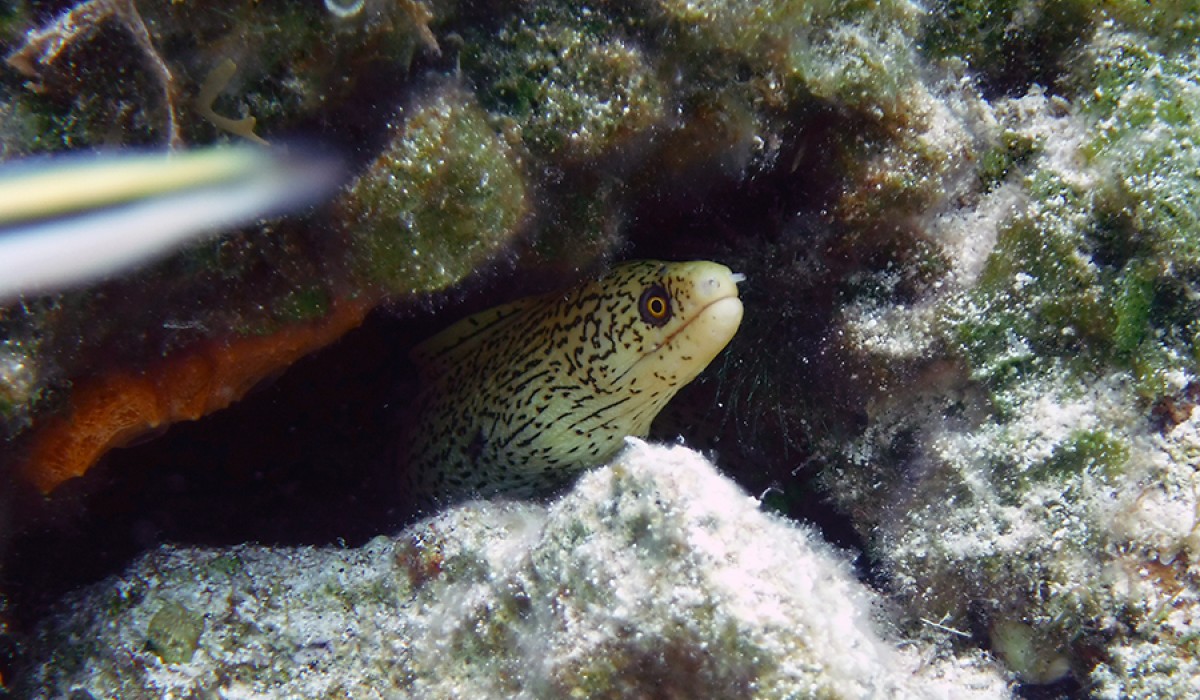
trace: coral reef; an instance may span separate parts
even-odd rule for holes
[[[616,20],[586,7],[578,9],[535,2],[526,13],[513,19],[492,41],[474,43],[466,56],[466,69],[481,81],[481,91],[489,108],[511,120],[522,143],[536,153],[566,160],[596,158],[612,153],[626,141],[645,134],[665,118],[664,88],[643,50],[622,36]]]
[[[821,479],[864,537],[914,625],[927,618],[981,634],[1027,683],[1045,683],[1070,673],[1099,697],[1193,696],[1196,513],[1193,401],[1196,353],[1194,236],[1200,228],[1195,206],[1197,53],[1178,37],[1190,25],[1168,12],[1130,13],[1047,3],[1028,17],[1054,17],[1038,31],[1070,35],[1048,44],[1047,65],[1071,65],[1052,95],[1036,84],[1017,97],[997,97],[960,120],[985,143],[969,195],[935,213],[924,228],[938,244],[948,272],[914,299],[863,295],[845,310],[846,348],[884,377],[868,402],[868,425],[855,440],[824,445],[836,456]],[[986,72],[990,55],[1032,38],[1010,25],[1002,41],[966,58]],[[965,14],[936,29],[957,41],[975,41],[955,23],[965,22],[994,42],[1000,35]],[[991,66],[1040,81],[1041,70]],[[1170,26],[1161,42],[1143,31]]]
[[[427,40],[432,13],[405,12],[397,3],[372,2],[370,11],[351,18],[339,17],[315,4],[267,9],[236,2],[218,2],[199,7],[167,1],[89,0],[78,3],[40,27],[30,29],[7,57],[8,65],[38,85],[37,91],[25,94],[41,123],[40,149],[58,150],[93,146],[165,143],[175,147],[210,141],[219,127],[212,123],[208,102],[215,96],[207,79],[229,61],[239,67],[233,88],[268,133],[287,128],[319,108],[346,99],[364,71],[348,76],[336,70],[338,66],[367,65],[373,60],[406,67]]]
[[[305,352],[270,353],[275,363],[233,356],[240,347],[250,354],[264,347],[258,336],[281,333],[274,345],[289,348],[333,307],[354,308],[358,319],[382,296],[437,291],[457,282],[503,247],[521,225],[525,208],[523,183],[510,152],[463,91],[443,90],[431,101],[447,109],[396,115],[401,127],[377,165],[346,189],[341,220],[258,225],[213,243],[197,245],[160,265],[79,292],[27,298],[0,310],[5,359],[0,365],[0,433],[24,442],[5,462],[27,461],[21,469],[44,491],[86,471],[111,446],[135,437],[137,432],[226,406],[248,387],[276,373]],[[12,91],[2,109],[18,123],[5,125],[0,153],[10,156],[72,148],[164,142],[176,146],[206,142],[216,136],[213,126],[266,145],[262,136],[292,129],[350,96],[355,85],[330,72],[334,65],[351,65],[367,56],[407,65],[420,46],[437,50],[428,26],[434,16],[418,2],[405,9],[375,4],[354,20],[325,16],[320,9],[278,9],[252,18],[213,7],[183,11],[172,4],[95,0],[77,5],[40,29],[31,30],[7,59],[14,71],[37,82]],[[235,379],[215,381],[212,400],[198,398],[189,372],[163,368],[210,364],[213,346],[241,373]],[[228,118],[219,93],[232,81],[229,91],[249,105],[255,117]],[[155,70],[128,70],[144,81],[157,80],[158,91],[108,74],[129,68],[124,62],[150,64]],[[341,42],[323,43],[301,25],[323,26],[331,21]],[[128,409],[145,403],[149,384],[156,396],[147,406],[187,405],[186,410]],[[395,202],[389,183],[404,178],[408,197]],[[321,343],[302,343],[306,353],[337,338],[327,333]],[[257,54],[244,45],[243,36],[256,36]],[[415,216],[416,230],[397,223]],[[329,322],[342,330],[357,324]]]
[[[550,505],[473,502],[414,525],[395,539],[379,537],[359,549],[276,549],[246,546],[225,550],[167,548],[145,556],[127,573],[73,597],[70,606],[48,621],[37,643],[39,665],[26,679],[28,697],[224,694],[263,694],[302,698],[336,695],[359,697],[627,697],[643,695],[780,698],[805,697],[1008,698],[1006,680],[977,654],[948,657],[929,646],[899,645],[880,625],[873,593],[854,580],[844,559],[809,531],[768,514],[694,452],[636,442],[610,465],[584,476],[572,491]]]
[[[726,357],[679,396],[653,435],[717,450],[728,471],[788,516],[815,520],[825,538],[863,548],[862,575],[878,588],[897,630],[879,633],[862,607],[873,598],[810,534],[758,513],[724,484],[696,493],[684,478],[623,462],[590,475],[553,506],[474,503],[359,550],[171,550],[148,555],[108,600],[124,616],[104,648],[67,645],[38,671],[63,683],[111,667],[137,687],[208,685],[332,694],[338,668],[416,694],[617,694],[667,682],[689,695],[758,689],[766,696],[867,694],[870,687],[936,695],[945,676],[1003,695],[1003,685],[977,660],[980,646],[1029,686],[1050,685],[1073,697],[1195,697],[1198,581],[1200,289],[1200,23],[1195,3],[961,0],[865,3],[711,0],[585,5],[547,0],[501,5],[365,1],[284,6],[91,0],[24,36],[29,10],[0,10],[0,36],[15,40],[8,71],[0,75],[0,157],[112,144],[200,143],[230,137],[204,118],[256,119],[254,132],[275,145],[292,133],[321,135],[348,147],[356,176],[327,213],[236,234],[84,293],[29,299],[0,311],[0,409],[6,437],[24,433],[112,377],[157,373],[161,358],[306,327],[345,299],[409,301],[475,280],[451,299],[455,317],[529,293],[560,287],[620,257],[711,258],[745,274],[746,318]],[[274,587],[283,555],[313,568],[303,602],[339,626],[258,648],[251,610],[319,622]],[[846,620],[844,640],[813,622],[807,647],[755,607],[767,599],[807,621],[817,600]],[[720,550],[695,515],[706,507],[709,519],[762,533]],[[209,110],[194,108],[205,78],[230,60],[238,67]],[[320,672],[273,675],[255,657],[308,659]],[[74,631],[107,620],[96,606],[54,622]],[[863,649],[880,653],[845,680]],[[97,20],[68,32],[72,11]],[[397,336],[428,334],[432,328],[405,324]],[[200,618],[214,599],[230,614]],[[832,574],[819,583],[796,560]],[[383,653],[334,653],[360,643]],[[199,562],[205,577],[176,581]],[[349,640],[345,609],[359,610]],[[731,561],[757,573],[736,579]],[[59,450],[75,438],[47,438]]]

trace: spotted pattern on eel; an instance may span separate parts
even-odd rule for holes
[[[558,484],[582,469],[604,463],[623,447],[625,436],[645,437],[655,417],[680,388],[692,381],[731,340],[744,314],[736,285],[740,278],[723,265],[702,261],[679,262],[635,261],[618,265],[601,278],[566,291],[518,300],[468,317],[415,348],[411,356],[422,372],[423,386],[413,403],[414,417],[401,440],[400,450],[412,495],[442,502],[475,496],[528,496]]]

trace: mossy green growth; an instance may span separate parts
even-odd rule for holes
[[[1098,168],[1107,175],[1104,187],[1115,208],[1129,212],[1134,232],[1145,239],[1153,255],[1183,270],[1200,270],[1200,161],[1200,52],[1195,48],[1180,54],[1158,54],[1148,47],[1144,38],[1125,34],[1113,34],[1099,44],[1091,66],[1088,96],[1082,103],[1086,114],[1097,121],[1097,130],[1087,150]]]
[[[257,121],[256,132],[270,142],[300,119],[336,105],[351,92],[360,76],[372,74],[370,70],[347,68],[372,63],[403,71],[418,48],[417,27],[394,3],[377,3],[353,22],[335,22],[322,2],[286,3],[247,3],[234,0],[217,0],[202,4],[169,0],[142,0],[138,8],[159,39],[159,49],[171,63],[187,97],[197,92],[215,66],[227,57],[238,65],[229,85],[213,101],[216,113],[234,118],[253,116]],[[186,141],[198,143],[237,138],[200,116],[190,104],[180,106],[181,128]]]
[[[1151,328],[1151,314],[1154,298],[1155,284],[1158,270],[1155,265],[1143,264],[1131,264],[1115,285],[1118,291],[1114,306],[1116,323],[1113,332],[1113,351],[1119,358],[1129,359],[1149,337]]]
[[[486,115],[468,93],[451,86],[443,86],[415,108],[401,115],[403,121],[387,146],[367,171],[351,184],[339,203],[351,238],[353,264],[370,285],[382,286],[386,292],[407,294],[442,289],[458,281],[505,244],[519,228],[528,207],[522,170],[510,146],[491,128]]]
[[[1048,482],[1056,484],[1069,483],[1070,478],[1085,473],[1100,477],[1107,480],[1119,476],[1129,455],[1129,446],[1125,440],[1108,431],[1097,429],[1075,431],[1055,446],[1050,456],[1025,470],[1020,476],[1021,490],[1034,482]]]
[[[953,338],[968,360],[975,376],[997,389],[1047,370],[1061,360],[1084,369],[1105,355],[1115,326],[1108,293],[1086,250],[1088,243],[1079,225],[1087,221],[1085,194],[1046,173],[1040,173],[1031,187],[1047,204],[1012,220],[1003,228],[976,287],[970,291],[949,327]]]
[[[1142,394],[1151,398],[1167,387],[1163,376],[1175,370],[1197,371],[1196,336],[1200,287],[1200,51],[1192,44],[1177,51],[1154,48],[1173,44],[1114,28],[1101,34],[1088,52],[1078,80],[1083,114],[1097,124],[1084,150],[1101,177],[1098,189],[1102,253],[1121,269],[1111,288],[1117,323],[1113,340],[1115,357],[1134,370]]]
[[[934,4],[923,30],[921,45],[923,53],[930,57],[961,59],[986,82],[1006,91],[1035,84],[1053,85],[1063,63],[1077,44],[1088,37],[1097,18],[1096,4],[1085,0],[950,0]]]
[[[1000,143],[984,152],[980,155],[978,168],[979,178],[984,191],[991,191],[1002,182],[1015,170],[1027,165],[1040,152],[1042,145],[1038,143],[1030,136],[1011,130],[1001,134]]]
[[[104,142],[105,135],[120,134],[127,144],[137,146],[158,145],[163,139],[159,124],[151,122],[150,109],[143,103],[133,104],[127,94],[100,95],[94,94],[80,96],[76,99],[63,101],[36,93],[22,93],[15,101],[10,123],[4,125],[4,130],[16,130],[25,136],[24,150],[28,152],[51,153],[80,149]],[[89,69],[80,82],[100,83],[106,78]],[[151,91],[153,86],[142,86]],[[114,114],[122,110],[120,117]]]
[[[535,5],[529,13],[514,18],[492,38],[476,37],[464,55],[464,67],[480,86],[482,103],[493,112],[512,119],[527,147],[541,155],[575,159],[599,157],[656,125],[665,117],[665,90],[644,51],[622,35],[617,24],[599,12],[585,7],[566,9],[550,5]]]
[[[1067,369],[1080,378],[1115,369],[1133,370],[1146,396],[1154,396],[1167,368],[1180,368],[1180,357],[1188,356],[1193,334],[1186,331],[1200,309],[1184,280],[1178,279],[1153,248],[1148,248],[1137,229],[1110,222],[1097,197],[1043,169],[1029,178],[1028,186],[1036,204],[1029,210],[1007,222],[975,288],[968,291],[944,328],[966,358],[975,378],[985,380],[993,390],[1002,390],[1051,370]]]
[[[1094,5],[1103,11],[1105,16],[1113,18],[1125,28],[1136,31],[1161,48],[1186,48],[1200,38],[1200,0],[1173,0],[1169,2],[1158,2],[1142,0],[1107,0]]]
[[[920,42],[922,53],[931,58],[961,60],[984,81],[1010,94],[1034,83],[1050,88],[1058,84],[1063,73],[1069,70],[1088,70],[1087,63],[1079,61],[1078,48],[1093,39],[1099,26],[1100,34],[1125,33],[1131,45],[1146,51],[1186,49],[1200,36],[1200,0],[1183,0],[1179,2],[1146,2],[1142,0],[1114,0],[1098,4],[1081,0],[949,0],[932,5],[923,25]],[[1085,85],[1077,93],[1086,100],[1091,97]]]
[[[166,663],[185,663],[191,659],[198,646],[199,639],[204,630],[204,620],[202,615],[193,612],[177,602],[167,602],[152,616],[147,629],[147,645]]]
[[[240,557],[234,554],[223,554],[214,558],[207,563],[207,568],[210,573],[223,575],[227,577],[232,577],[245,571],[245,564]]]
[[[763,79],[763,87],[770,99],[787,99],[792,96],[809,96],[886,118],[904,112],[905,94],[917,78],[914,57],[923,12],[918,5],[904,0],[837,3],[818,1],[769,0],[748,3],[737,0],[656,0],[658,15],[666,21],[674,43],[695,57],[699,67],[720,64],[748,67]]]
[[[1200,291],[1200,88],[1200,51],[1191,46],[1172,51],[1169,43],[1131,31],[1113,21],[1098,28],[1094,40],[1075,56],[1076,72],[1062,83],[1078,94],[1076,118],[1089,122],[1081,154],[1087,163],[1059,173],[1060,164],[1040,160],[1041,144],[1006,132],[1000,147],[982,155],[979,173],[985,190],[1002,180],[1023,185],[1029,197],[1029,207],[1002,225],[998,242],[975,288],[967,292],[947,326],[976,378],[985,379],[992,390],[1004,390],[1023,380],[1066,369],[1081,378],[1118,370],[1131,371],[1141,397],[1151,401],[1171,388],[1171,377],[1197,370],[1195,345]],[[1019,182],[1012,175],[1032,168]]]

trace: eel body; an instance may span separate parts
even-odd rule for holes
[[[723,265],[701,261],[681,262],[637,261],[621,264],[599,279],[562,292],[523,299],[466,318],[417,347],[411,355],[422,372],[423,388],[414,401],[415,416],[401,441],[401,459],[415,495],[443,502],[474,496],[526,496],[559,484],[576,471],[605,462],[623,446],[625,436],[645,437],[653,419],[678,390],[696,377],[729,342],[740,324],[743,311],[736,284],[740,278]]]

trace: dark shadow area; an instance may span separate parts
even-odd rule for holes
[[[294,365],[289,371],[231,407],[196,421],[176,424],[160,436],[138,445],[110,452],[87,476],[66,483],[46,499],[30,492],[17,499],[13,522],[21,523],[4,562],[5,590],[10,594],[16,619],[25,621],[65,591],[116,572],[138,553],[164,542],[220,547],[245,542],[286,545],[343,543],[352,546],[402,525],[393,487],[387,485],[388,439],[398,418],[395,404],[414,381],[404,353],[412,338],[428,333],[427,320],[401,323],[378,312],[336,344]]]
[[[1053,683],[1037,685],[1029,684],[1021,684],[1016,687],[1014,695],[1025,700],[1081,700],[1090,696],[1079,682],[1071,676]]]

